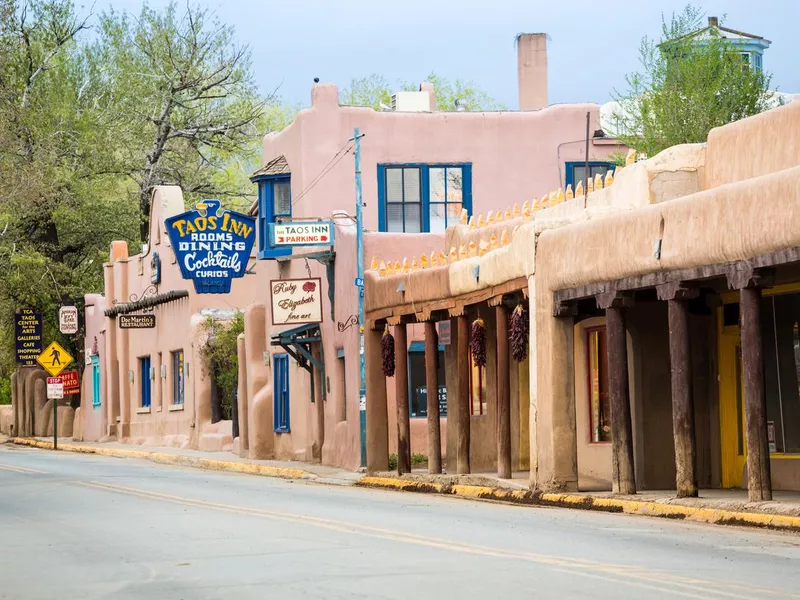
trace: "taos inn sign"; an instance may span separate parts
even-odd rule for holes
[[[193,280],[196,293],[230,293],[232,279],[244,276],[255,240],[255,218],[244,214],[225,210],[220,212],[221,205],[219,200],[205,200],[196,204],[195,209],[166,219],[165,224],[183,278]]]
[[[333,223],[328,221],[304,223],[300,222],[286,223],[269,223],[270,242],[272,246],[333,245],[334,231]]]

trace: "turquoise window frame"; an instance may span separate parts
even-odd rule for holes
[[[575,187],[574,168],[577,167],[583,167],[586,165],[585,161],[567,161],[565,164],[565,187],[569,185]],[[591,174],[591,168],[596,166],[605,167],[612,171],[617,167],[614,164],[606,161],[589,161],[589,170]]]
[[[292,247],[275,247],[270,244],[269,223],[274,223],[279,218],[290,219],[292,215],[291,175],[275,175],[258,177],[253,180],[258,186],[258,218],[257,216],[259,250],[257,255],[259,259],[271,259],[291,255]],[[290,197],[290,208],[288,213],[276,213],[274,207],[274,186],[278,183],[289,183]]]
[[[140,406],[143,408],[147,408],[151,406],[152,396],[152,388],[150,376],[151,362],[151,357],[149,356],[139,357],[140,389]]]
[[[93,355],[91,358],[92,384],[92,404],[95,409],[99,408],[101,405],[101,382],[100,373],[99,356]]]
[[[462,163],[384,163],[378,164],[378,190],[379,232],[388,232],[386,186],[386,169],[401,168],[420,168],[420,184],[421,216],[420,233],[430,233],[430,169],[441,168],[462,168],[462,207],[466,209],[470,217],[472,213],[472,162]],[[438,202],[432,204],[444,204]]]
[[[279,433],[290,433],[290,396],[289,373],[289,354],[275,354],[273,357],[273,385],[274,407],[274,432]]]

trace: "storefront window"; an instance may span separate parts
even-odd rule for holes
[[[763,354],[766,394],[769,443],[771,452],[788,453],[800,453],[800,293],[764,297],[762,308]]]
[[[611,441],[610,416],[610,405],[608,393],[606,327],[588,329],[587,334],[590,413],[591,442],[596,443]]]

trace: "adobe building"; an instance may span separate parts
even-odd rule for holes
[[[265,136],[263,143],[263,167],[251,177],[260,188],[252,212],[259,221],[259,289],[268,290],[271,280],[320,279],[323,320],[317,327],[284,327],[272,321],[268,294],[247,310],[244,346],[239,362],[247,370],[240,379],[239,413],[250,415],[248,435],[241,438],[239,449],[250,456],[313,460],[355,469],[366,463],[364,407],[359,402],[358,288],[353,284],[356,277],[354,131],[359,128],[366,262],[375,256],[415,257],[445,247],[446,231],[462,217],[533,199],[537,190],[548,191],[581,180],[587,161],[587,127],[590,176],[603,175],[613,167],[607,157],[622,148],[600,130],[598,104],[547,105],[547,63],[545,35],[520,35],[518,46],[520,111],[473,112],[435,110],[435,89],[424,83],[419,91],[395,94],[392,107],[378,111],[366,107],[340,106],[336,85],[316,84],[312,91],[312,102],[285,130]],[[426,418],[427,412],[423,326],[408,328],[410,441],[413,452],[428,455]],[[334,247],[275,246],[269,236],[269,224],[325,221],[334,220]],[[444,380],[444,369],[436,392],[448,406],[450,379]],[[442,410],[441,429],[446,430],[449,414]],[[394,390],[389,391],[389,405],[394,406]],[[444,366],[445,344],[438,351]],[[389,451],[396,452],[393,437]]]
[[[366,276],[368,463],[370,471],[386,471],[391,437],[399,438],[399,470],[408,470],[408,413],[387,399],[392,388],[401,396],[407,388],[397,379],[382,376],[381,338],[388,327],[401,340],[410,324],[426,323],[426,347],[433,352],[435,322],[449,321],[453,334],[446,361],[449,425],[446,460],[447,472],[467,473],[495,470],[502,479],[524,470],[534,490],[607,490],[626,495],[641,489],[677,489],[677,496],[695,496],[699,488],[747,487],[751,501],[771,500],[773,490],[800,490],[800,333],[800,104],[793,103],[711,131],[707,143],[673,147],[648,160],[629,164],[606,178],[596,178],[590,190],[557,190],[530,205],[512,206],[487,218],[483,214],[447,228],[445,247],[398,270],[394,257],[384,257]],[[519,306],[529,314],[528,356],[521,363],[510,359],[509,313]],[[484,397],[474,384],[476,368],[485,372],[487,408],[479,414],[475,407]],[[480,317],[485,324],[485,351],[475,351],[474,323]],[[392,410],[400,424],[396,433],[390,422]],[[396,348],[396,365],[404,361],[404,352]]]

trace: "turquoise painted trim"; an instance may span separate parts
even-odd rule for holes
[[[274,184],[288,182],[290,186],[290,203],[291,201],[291,177],[287,175],[258,176],[250,181],[258,184],[258,249],[257,258],[262,259],[271,259],[291,255],[292,247],[274,247],[270,242],[268,225],[274,222],[279,217],[292,217],[291,208],[289,213],[274,214]]]
[[[415,352],[420,353],[424,353],[425,347],[425,341],[412,341],[409,348],[409,353]],[[443,352],[445,351],[445,347],[441,343],[438,347],[438,351]]]
[[[565,164],[565,180],[564,187],[571,185],[575,186],[574,173],[574,167],[576,166],[581,167],[586,165],[585,161],[567,161]],[[594,166],[605,166],[612,170],[616,168],[615,164],[604,161],[589,161],[588,164],[590,168]]]
[[[92,404],[95,409],[99,409],[101,405],[101,382],[100,375],[99,356],[93,355],[91,358],[92,382]]]
[[[274,354],[273,359],[274,429],[275,433],[290,433],[290,399],[289,376],[289,354]]]

